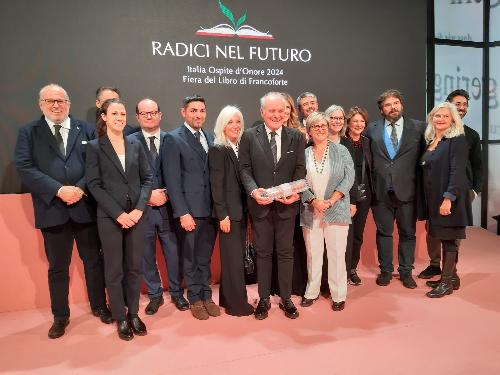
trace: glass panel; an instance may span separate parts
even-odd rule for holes
[[[476,0],[435,0],[434,4],[435,16],[435,38],[480,42],[483,42],[483,3]],[[496,1],[500,0],[492,0],[492,4]]]
[[[500,81],[500,47],[490,48],[490,63],[489,108],[489,136],[490,140],[500,140],[500,100],[498,90],[499,90],[498,85]]]
[[[496,233],[497,223],[492,217],[493,216],[500,215],[500,163],[498,162],[500,159],[500,144],[493,144],[489,146],[489,160],[488,191],[487,220],[487,229]]]
[[[490,41],[494,42],[495,41],[500,41],[500,0],[491,0],[490,3]]]
[[[468,114],[464,117],[464,122],[479,133],[482,139],[482,49],[478,48],[436,45],[435,48],[435,104],[445,101],[448,94],[454,90],[459,89],[465,89],[470,95]]]

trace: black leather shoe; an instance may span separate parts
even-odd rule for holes
[[[333,302],[332,305],[332,310],[335,311],[342,311],[344,309],[345,305],[345,301],[340,301],[342,302]]]
[[[181,295],[177,297],[172,297],[171,300],[179,311],[185,311],[189,309],[189,302],[185,299],[183,295]]]
[[[269,297],[265,298],[261,298],[255,310],[254,315],[257,320],[262,320],[267,318],[268,316],[268,312],[271,308],[270,299]]]
[[[441,270],[439,266],[431,265],[430,265],[422,271],[418,276],[418,278],[425,279],[429,279],[435,276],[441,275]]]
[[[453,293],[453,287],[450,276],[446,278],[442,278],[439,284],[435,288],[430,291],[426,293],[426,296],[430,298],[440,298]]]
[[[362,282],[357,273],[355,269],[354,269],[350,271],[350,273],[348,279],[349,284],[357,286],[362,284]]]
[[[114,320],[110,311],[107,306],[102,307],[92,310],[93,315],[100,318],[101,322],[105,323],[106,324],[111,324]]]
[[[460,279],[458,275],[454,275],[451,279],[453,290],[458,290],[460,287]],[[427,281],[426,284],[428,287],[435,288],[438,286],[441,281],[441,279],[433,281]]]
[[[69,319],[66,319],[62,320],[55,320],[52,325],[48,332],[48,337],[52,339],[55,339],[60,337],[64,335],[65,333],[65,329],[68,325],[69,323]]]
[[[299,316],[299,313],[297,309],[293,303],[290,299],[285,299],[287,300],[282,300],[279,304],[279,308],[283,310],[285,313],[286,318],[295,319]]]
[[[130,326],[132,330],[135,335],[142,336],[147,335],[147,330],[145,325],[139,317],[138,315],[134,314],[128,314],[127,318]]]
[[[158,310],[160,306],[164,304],[164,300],[163,296],[158,296],[160,297],[152,298],[151,298],[149,303],[148,304],[145,309],[145,313],[148,315],[154,315]]]
[[[376,283],[377,285],[381,286],[385,286],[389,285],[391,280],[392,280],[392,272],[389,272],[383,271],[377,276]]]
[[[311,306],[314,302],[314,301],[318,300],[319,297],[317,297],[313,299],[309,299],[305,297],[302,297],[300,304],[303,307],[307,307]]]
[[[400,280],[401,280],[404,287],[411,289],[415,289],[417,286],[417,284],[413,278],[411,274],[407,275],[400,275]]]
[[[123,340],[128,341],[132,340],[134,336],[133,332],[127,320],[122,320],[117,322],[117,330],[119,338]]]

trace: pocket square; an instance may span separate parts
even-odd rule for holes
[[[87,144],[88,142],[85,140],[84,140],[80,143],[83,145]]]

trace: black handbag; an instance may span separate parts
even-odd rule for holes
[[[250,239],[250,231],[251,229],[250,220],[248,217],[247,224],[247,230],[245,246],[244,262],[245,282],[247,284],[253,284],[257,282],[256,276],[257,272],[256,253],[255,249]]]
[[[365,183],[364,184],[365,168],[365,157],[363,153],[363,155],[362,170],[361,168],[362,173],[361,182],[357,185],[355,193],[355,201],[357,202],[361,202],[366,200],[367,198],[367,187]]]

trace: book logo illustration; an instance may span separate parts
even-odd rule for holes
[[[262,32],[249,25],[244,24],[247,17],[247,10],[235,23],[235,18],[231,10],[222,3],[221,0],[218,0],[219,7],[223,15],[228,18],[231,24],[224,23],[208,28],[201,27],[196,33],[196,35],[204,36],[227,37],[232,37],[236,35],[241,38],[262,39],[275,39],[269,32]]]

